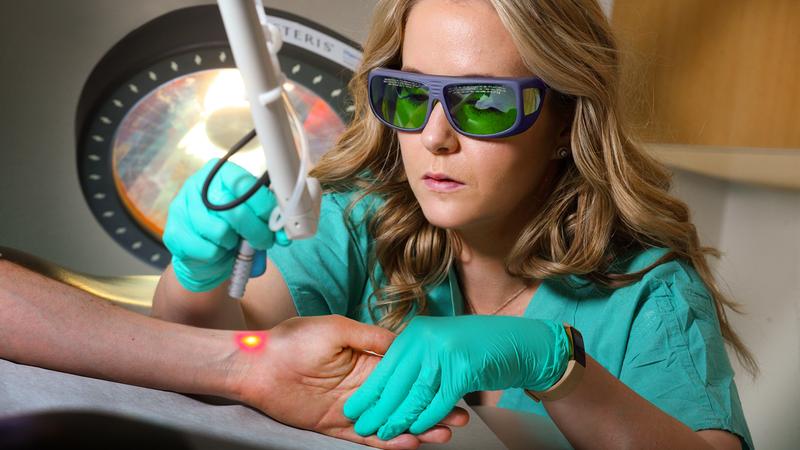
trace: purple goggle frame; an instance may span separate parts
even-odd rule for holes
[[[544,81],[537,77],[513,78],[440,76],[417,73],[384,68],[377,68],[370,71],[368,82],[369,102],[374,115],[383,123],[389,127],[400,131],[413,132],[422,130],[427,123],[436,100],[442,104],[446,117],[452,128],[462,135],[478,138],[499,138],[511,136],[523,132],[532,126],[540,114],[548,87]],[[468,132],[462,129],[452,115],[452,106],[447,103],[445,93],[449,88],[460,86],[473,86],[475,85],[501,86],[513,91],[516,102],[516,119],[510,127],[502,131],[490,134],[477,134]],[[388,78],[409,81],[423,85],[428,90],[428,101],[426,115],[421,125],[415,128],[403,128],[385,120],[380,111],[376,111],[376,104],[382,100],[373,98],[380,89],[373,89],[373,83],[382,83]]]

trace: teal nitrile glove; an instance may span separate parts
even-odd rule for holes
[[[376,433],[381,440],[388,440],[409,429],[412,434],[420,434],[441,421],[464,395],[472,391],[520,388],[541,391],[550,387],[564,374],[569,358],[569,339],[563,326],[553,321],[504,316],[481,316],[471,315],[451,317],[418,316],[413,318],[405,329],[393,342],[387,353],[361,387],[348,399],[343,408],[345,417],[356,421],[354,428],[359,435],[366,436]]]
[[[172,264],[178,280],[183,287],[194,292],[202,292],[211,290],[230,277],[239,246],[240,237],[246,239],[258,251],[254,259],[252,276],[262,275],[266,267],[264,251],[272,246],[274,242],[284,243],[288,241],[284,238],[276,239],[276,235],[268,228],[269,216],[276,205],[275,195],[266,187],[262,187],[245,203],[227,211],[213,211],[206,208],[201,197],[203,183],[217,160],[208,161],[198,172],[188,178],[171,204],[162,240],[172,255]],[[226,162],[220,169],[209,186],[208,197],[213,204],[224,204],[242,196],[257,180],[253,175],[234,163]]]

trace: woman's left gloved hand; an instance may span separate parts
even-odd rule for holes
[[[379,438],[387,440],[407,430],[414,434],[422,433],[440,421],[466,393],[475,391],[521,388],[542,392],[552,386],[566,370],[570,349],[569,339],[562,324],[550,321],[509,316],[469,316],[449,317],[416,316],[394,341],[386,354],[369,377],[344,405],[344,415],[355,422],[355,431],[364,437],[377,432]]]

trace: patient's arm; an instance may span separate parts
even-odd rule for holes
[[[221,395],[235,350],[230,344],[232,332],[197,328],[158,320],[126,310],[79,290],[0,259],[0,357],[21,363],[148,387],[189,393]]]
[[[292,319],[272,329],[264,351],[260,353],[242,352],[237,348],[234,331],[205,329],[159,320],[125,310],[77,289],[42,276],[0,259],[0,357],[20,363],[148,387],[179,392],[220,396],[247,402],[287,424],[385,448],[413,448],[421,442],[444,442],[450,438],[449,428],[433,428],[421,436],[402,435],[389,442],[380,441],[374,436],[365,439],[355,434],[341,413],[341,405],[377,363],[377,358],[352,350],[350,342],[372,340],[374,350],[383,353],[393,337],[388,331],[336,316]],[[456,410],[443,423],[457,426],[466,422],[466,411]],[[363,338],[365,328],[372,337]]]

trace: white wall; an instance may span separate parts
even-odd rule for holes
[[[761,375],[753,381],[738,363],[733,353],[729,352],[737,374],[736,378],[742,403],[755,444],[760,449],[787,449],[800,447],[800,332],[800,191],[782,190],[726,182],[686,172],[676,172],[673,193],[689,204],[703,243],[714,246],[723,252],[722,258],[713,264],[723,288],[734,300],[742,304],[745,315],[729,314],[732,325],[757,358],[761,369]]]

